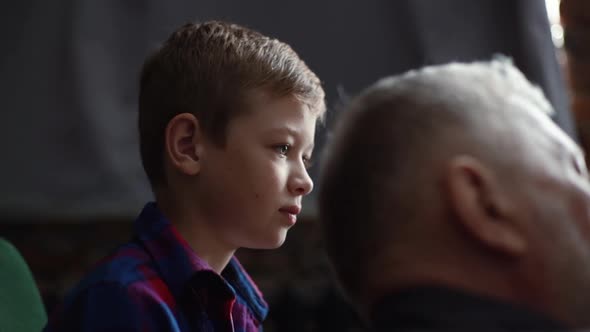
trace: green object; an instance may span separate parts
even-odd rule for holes
[[[37,332],[41,331],[47,322],[47,315],[36,284],[29,268],[27,264],[16,248],[12,244],[1,238],[0,239],[0,332]]]

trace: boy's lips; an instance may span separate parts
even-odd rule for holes
[[[279,209],[279,213],[280,212],[286,215],[289,221],[290,226],[294,225],[296,223],[297,219],[297,214],[299,214],[301,210],[300,206],[295,205],[291,205],[293,206],[286,206]]]
[[[301,209],[299,206],[295,205],[290,205],[292,206],[286,206],[279,209],[280,212],[296,215],[300,213]]]

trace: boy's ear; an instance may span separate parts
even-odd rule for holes
[[[199,173],[201,168],[200,155],[202,153],[203,137],[198,119],[193,114],[187,113],[182,113],[177,115],[168,122],[165,133],[165,152],[173,167],[187,175],[195,175]]]
[[[495,177],[491,170],[475,158],[468,156],[460,156],[451,160],[446,170],[446,193],[451,210],[456,220],[460,225],[471,237],[484,246],[497,252],[514,257],[522,255],[526,251],[527,239],[522,227],[515,213],[515,207],[508,194]]]

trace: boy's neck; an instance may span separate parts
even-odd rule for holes
[[[237,248],[232,248],[226,245],[217,232],[209,226],[214,223],[206,221],[205,218],[193,209],[183,208],[188,205],[180,204],[181,200],[171,199],[167,199],[161,196],[165,195],[156,195],[157,203],[158,207],[164,216],[169,220],[199,258],[205,261],[215,272],[220,273],[227,265],[233,256]]]
[[[174,220],[173,223],[180,234],[187,242],[199,258],[207,262],[211,268],[219,274],[227,265],[235,253],[235,249],[229,249],[223,246],[218,239],[216,234],[209,232],[203,227],[196,227],[205,224],[197,223],[192,223],[192,220],[186,220],[178,221]]]

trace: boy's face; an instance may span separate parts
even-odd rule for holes
[[[221,241],[232,248],[244,247],[261,249],[278,247],[284,242],[288,229],[295,224],[302,202],[302,197],[310,193],[313,187],[313,183],[306,170],[306,164],[312,154],[317,117],[304,105],[294,98],[286,97],[277,99],[266,96],[257,96],[250,104],[251,110],[230,120],[226,132],[226,144],[222,148],[210,143],[206,143],[197,182],[199,187],[199,207]]]

